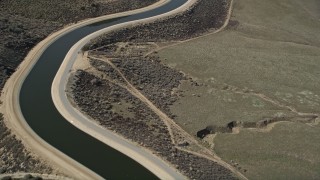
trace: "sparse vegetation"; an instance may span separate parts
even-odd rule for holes
[[[246,170],[245,175],[251,179],[318,179],[320,176],[320,157],[318,152],[320,145],[320,136],[319,138],[320,128],[311,126],[305,124],[284,122],[276,125],[270,132],[261,132],[254,130],[243,130],[238,134],[221,134],[216,137],[214,141],[214,150],[224,159],[228,162],[233,162],[233,164],[242,170]]]
[[[150,23],[137,25],[133,27],[127,28],[110,33],[104,35],[99,37],[90,43],[85,47],[86,50],[90,50],[118,42],[140,42],[144,43],[149,42],[163,42],[177,40],[181,40],[186,39],[197,36],[206,32],[211,31],[220,27],[223,25],[230,4],[230,0],[199,0],[193,7],[186,11],[178,15],[176,15]]]
[[[159,0],[132,0],[129,4],[127,0],[109,0],[105,1],[93,0],[70,0],[66,1],[62,0],[30,0],[26,1],[22,0],[1,0],[0,3],[0,65],[0,89],[1,91],[6,81],[22,61],[31,48],[51,33],[59,29],[68,24],[73,23],[88,18],[130,10],[150,5]],[[6,126],[1,115],[0,124],[0,174],[6,173],[23,172],[43,172],[50,173],[51,169],[42,163],[38,158],[34,157],[25,149],[23,145],[9,130]]]
[[[34,157],[31,153],[27,151],[21,141],[16,139],[15,135],[12,134],[7,128],[4,123],[3,117],[4,116],[0,115],[0,169],[0,174],[20,172],[32,172],[47,173],[51,173],[52,171],[51,167],[49,167],[42,162],[38,159]]]
[[[174,119],[186,130],[193,135],[209,126],[218,127],[228,127],[230,123],[241,126],[234,129],[233,134],[218,132],[213,139],[206,138],[202,141],[209,144],[215,151],[229,162],[237,163],[236,167],[251,179],[319,179],[319,163],[314,157],[319,156],[319,152],[314,149],[320,145],[315,134],[319,132],[317,121],[320,111],[319,73],[320,65],[318,60],[320,39],[319,33],[320,23],[317,18],[320,14],[313,8],[320,6],[319,1],[313,0],[302,1],[274,0],[266,2],[259,2],[251,0],[236,0],[231,22],[225,31],[207,36],[174,46],[169,47],[159,51],[160,59],[168,59],[164,62],[171,67],[188,74],[200,86],[195,86],[188,82],[182,83],[179,90],[183,91],[183,95],[171,108],[171,112],[178,116]],[[279,121],[287,121],[282,123],[271,123]]]
[[[136,97],[134,96],[127,90],[116,83],[111,79],[108,80],[97,77],[84,71],[78,70],[72,79],[71,94],[69,94],[72,99],[82,111],[97,121],[103,126],[151,150],[167,161],[172,164],[185,175],[193,179],[223,178],[228,179],[236,179],[229,170],[218,164],[205,158],[199,157],[176,148],[172,142],[166,126],[155,113]],[[116,108],[114,104],[120,105],[126,103],[126,111],[132,115],[123,114],[123,110]],[[90,83],[94,79],[100,79],[101,84],[92,86]]]
[[[125,11],[143,7],[157,2],[159,0],[132,0],[129,5],[126,0],[109,0],[105,1],[91,0],[68,0],[70,1],[58,0],[53,1],[47,0],[33,0],[29,1],[19,0],[2,0],[0,3],[1,10],[0,15],[0,33],[1,37],[0,46],[0,90],[2,89],[6,80],[12,73],[30,50],[32,47],[47,36],[54,31],[59,29],[68,24],[73,23],[88,18]]]
[[[153,23],[140,25],[113,32],[98,38],[83,49],[89,51],[89,60],[92,67],[88,67],[81,71],[77,71],[73,79],[72,92],[69,96],[82,111],[99,122],[103,126],[120,134],[143,146],[148,148],[173,165],[184,174],[192,179],[206,179],[211,178],[234,179],[232,172],[209,158],[200,156],[196,153],[202,148],[194,145],[195,139],[190,140],[184,136],[183,132],[167,125],[157,112],[138,97],[140,92],[162,112],[171,117],[175,117],[170,111],[169,106],[177,100],[180,93],[176,92],[182,80],[187,80],[185,75],[164,65],[156,55],[156,51],[152,54],[148,53],[158,47],[157,42],[162,42],[173,39],[175,40],[186,39],[217,28],[223,24],[229,5],[229,1],[223,1],[201,0],[191,9],[186,12]],[[99,77],[104,82],[102,86],[90,86],[88,82],[93,78],[93,73],[95,78]],[[122,108],[115,108],[114,104],[125,105],[126,110],[133,114],[129,118]],[[131,84],[136,90],[130,88]],[[194,21],[194,17],[199,21]],[[121,77],[120,72],[125,78]]]

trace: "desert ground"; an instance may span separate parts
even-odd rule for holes
[[[67,92],[70,102],[84,114],[103,127],[151,151],[180,172],[191,179],[320,179],[319,143],[320,121],[319,115],[320,97],[319,87],[320,27],[320,3],[316,0],[272,0],[268,1],[248,0],[198,0],[194,5],[184,12],[149,23],[138,24],[106,34],[87,44],[83,51],[83,57],[77,61],[68,82]],[[51,33],[67,25],[83,19],[145,6],[157,1],[138,0],[128,6],[125,0],[110,1],[76,0],[66,2],[55,1],[56,5],[52,6],[52,2],[35,0],[28,3],[17,1],[4,0],[0,2],[1,10],[0,15],[1,39],[0,48],[1,88],[33,46]],[[57,173],[52,166],[48,165],[27,149],[23,145],[7,127],[6,120],[2,118],[0,122],[0,174],[11,174],[16,172]]]
[[[201,34],[210,30],[219,30],[224,27],[229,18],[232,1],[216,1],[202,0],[197,2],[186,11],[154,22],[135,25],[106,34],[92,41],[83,50],[83,59],[78,62],[78,70],[74,72],[69,80],[69,100],[84,113],[102,126],[121,135],[126,138],[153,152],[173,166],[186,176],[193,179],[223,178],[224,179],[245,178],[239,171],[227,163],[223,161],[191,135],[186,132],[173,121],[174,115],[170,113],[169,106],[178,99],[178,95],[171,92],[180,85],[180,81],[186,79],[184,74],[176,71],[162,64],[154,51],[158,47],[166,44],[173,39],[187,39]]]
[[[154,22],[135,26],[104,35],[87,45],[84,50],[88,55],[82,60],[87,62],[87,66],[76,73],[72,86],[73,92],[69,97],[81,110],[108,129],[113,129],[131,140],[158,152],[157,141],[144,141],[138,138],[145,132],[155,131],[172,138],[171,143],[183,149],[200,154],[209,156],[208,149],[221,165],[250,179],[316,179],[320,177],[318,144],[320,95],[319,88],[319,45],[320,39],[319,2],[312,0],[304,1],[274,0],[266,2],[251,0],[234,1],[230,22],[227,13],[222,7],[230,6],[230,1],[214,1],[200,0],[189,10],[179,15]],[[158,131],[160,124],[154,125],[143,121],[141,113],[146,114],[150,109],[165,114],[165,118],[156,113],[153,117],[158,124],[162,118],[164,123]],[[202,178],[191,172],[202,168],[190,166],[190,171],[186,170],[178,164],[177,168],[189,177]],[[136,127],[129,124],[138,122],[146,128],[136,137],[131,135],[137,130],[122,127]],[[134,102],[136,97],[147,106],[137,110],[142,104]],[[104,87],[110,90],[102,96],[109,98],[103,100],[101,96]],[[92,110],[92,104],[99,108]],[[117,126],[117,122],[121,120],[121,126]],[[175,164],[170,158],[169,163]],[[163,159],[169,155],[163,154]]]
[[[223,159],[232,164],[240,170],[250,179],[319,179],[320,165],[318,149],[320,145],[317,135],[320,131],[319,126],[319,75],[320,39],[319,2],[311,0],[305,1],[299,1],[275,0],[264,2],[252,0],[240,0],[235,2],[232,17],[226,30],[216,34],[209,34],[203,37],[162,49],[158,54],[165,64],[188,75],[198,83],[197,87],[188,82],[183,82],[178,89],[184,92],[183,96],[170,107],[171,112],[176,116],[175,121],[193,136],[200,130],[206,129],[212,133],[202,140],[206,144]]]

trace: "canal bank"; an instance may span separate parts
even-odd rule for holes
[[[50,45],[50,47],[31,52],[28,56],[36,59],[35,60],[25,61],[22,63],[17,71],[8,82],[3,95],[6,112],[15,111],[15,113],[6,113],[6,116],[12,123],[11,128],[16,129],[27,145],[32,142],[38,145],[32,148],[47,159],[49,157],[56,157],[61,160],[55,159],[53,163],[60,165],[62,170],[67,167],[61,164],[63,158],[66,164],[76,164],[73,160],[67,157],[70,156],[99,174],[105,178],[128,178],[132,179],[137,178],[155,178],[151,173],[147,171],[141,166],[125,156],[112,149],[106,152],[107,146],[75,128],[64,119],[57,111],[52,103],[50,89],[53,78],[65,55],[72,45],[86,35],[99,29],[106,27],[106,24],[99,23],[92,26],[86,26],[75,30],[65,35],[59,34],[55,36],[60,38],[39,45],[44,47]],[[76,177],[94,177],[99,178],[99,176],[94,176],[93,173],[84,173],[86,168],[78,164],[78,168],[70,166],[66,171]],[[161,14],[165,11],[179,7],[183,2],[178,0],[165,4],[164,9],[158,8],[151,11],[155,14]],[[114,21],[108,21],[108,25],[119,23],[120,18]],[[22,85],[20,100],[22,113],[20,112],[19,103],[19,92]],[[52,148],[49,144],[64,152],[67,156]],[[30,72],[23,85],[24,76]],[[141,13],[136,18],[141,19]],[[130,15],[128,20],[134,20]],[[26,124],[23,118],[27,120],[28,124]],[[20,122],[12,122],[19,119]],[[114,171],[113,175],[109,174]],[[125,159],[129,159],[128,163]],[[144,169],[140,173],[140,169]],[[120,154],[120,156],[115,155]]]
[[[78,128],[115,149],[127,155],[149,170],[158,177],[165,179],[187,179],[178,172],[174,167],[170,167],[167,162],[164,161],[160,158],[136,143],[130,142],[111,131],[104,128],[88,117],[84,115],[69,102],[65,91],[66,91],[67,81],[72,71],[72,67],[75,61],[83,54],[82,49],[87,43],[103,34],[111,32],[133,25],[140,23],[146,23],[154,21],[160,18],[170,16],[186,10],[197,1],[193,0],[191,0],[172,11],[156,16],[139,20],[132,21],[115,25],[98,31],[91,34],[82,39],[72,47],[66,56],[57,74],[54,79],[52,87],[52,98],[56,107],[63,117]]]

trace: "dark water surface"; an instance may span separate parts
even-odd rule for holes
[[[101,22],[86,26],[75,30],[65,35],[57,40],[45,50],[27,77],[23,84],[20,94],[20,104],[23,115],[30,126],[37,134],[47,142],[67,155],[107,179],[157,179],[154,175],[135,161],[97,140],[73,126],[66,120],[60,114],[56,109],[51,98],[51,85],[56,73],[69,49],[78,41],[85,36],[103,28],[117,24],[130,21],[155,16],[173,10],[185,3],[188,0],[173,0],[167,4],[154,10],[138,14]]]

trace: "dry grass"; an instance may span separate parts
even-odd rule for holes
[[[198,82],[202,86],[192,86],[186,83],[181,85],[180,90],[184,91],[184,96],[171,107],[172,112],[177,115],[176,121],[186,130],[192,134],[208,125],[224,125],[228,122],[240,120],[247,122],[256,122],[265,117],[290,116],[298,116],[302,113],[320,114],[320,83],[319,74],[320,64],[319,60],[320,54],[320,29],[319,12],[320,2],[316,0],[272,0],[268,1],[246,0],[238,0],[235,4],[232,20],[227,30],[217,34],[210,35],[159,51],[160,58],[166,59],[165,63],[174,68],[184,72]],[[216,140],[220,144],[215,149],[219,155],[227,159],[242,159],[242,166],[248,168],[248,177],[255,179],[300,178],[298,177],[319,178],[319,162],[312,162],[291,156],[287,148],[291,147],[292,153],[299,156],[307,155],[319,158],[319,152],[315,150],[320,144],[316,136],[318,126],[311,127],[301,124],[281,124],[269,133],[256,133],[246,130],[242,130],[239,135],[226,134],[217,136]],[[226,140],[227,136],[235,144],[248,144],[239,151]],[[267,151],[273,149],[261,148],[266,144],[275,149],[274,153]],[[294,141],[285,139],[290,134],[294,137]],[[281,141],[275,137],[284,137]],[[303,154],[303,149],[310,149]],[[275,152],[286,152],[279,155]]]
[[[280,123],[269,133],[264,133],[251,130],[242,130],[239,135],[227,134],[219,134],[215,139],[215,145],[214,150],[224,159],[228,162],[234,161],[239,164],[238,167],[249,170],[244,174],[251,179],[320,179],[320,159],[319,152],[320,144],[319,127],[314,127],[298,123]]]

